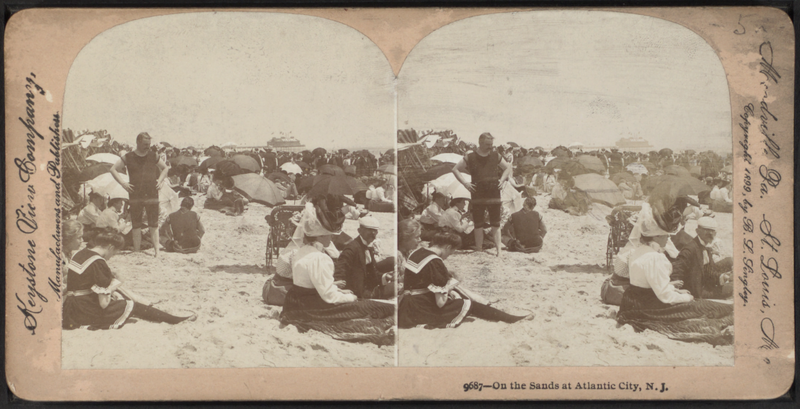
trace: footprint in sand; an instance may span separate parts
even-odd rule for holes
[[[664,351],[662,348],[657,345],[653,344],[647,344],[645,345],[648,350],[655,350],[663,353]]]

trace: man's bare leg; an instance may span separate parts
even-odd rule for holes
[[[159,252],[160,243],[159,240],[159,229],[156,227],[151,227],[150,229],[154,250],[154,256],[158,258]]]
[[[477,251],[483,251],[483,247],[484,232],[482,227],[480,228],[475,228],[474,230],[475,240],[475,244]]]
[[[497,252],[497,256],[498,258],[501,254],[501,231],[499,227],[492,227],[491,231],[495,244]]]
[[[139,252],[141,248],[141,238],[142,240],[141,228],[135,228],[133,229],[132,230],[132,237],[134,252]]]

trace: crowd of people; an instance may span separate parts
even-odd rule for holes
[[[548,231],[544,218],[536,209],[538,197],[548,199],[548,207],[576,215],[586,214],[598,201],[581,187],[575,187],[574,178],[587,173],[595,173],[613,181],[611,190],[625,199],[618,202],[633,209],[629,219],[630,233],[624,233],[626,243],[613,258],[614,272],[603,285],[601,296],[603,302],[619,306],[618,323],[631,325],[638,331],[649,329],[661,332],[674,339],[725,344],[732,343],[733,310],[730,249],[715,239],[717,212],[732,212],[730,192],[730,159],[709,151],[700,153],[688,150],[678,153],[668,149],[649,153],[620,151],[616,148],[584,152],[581,148],[559,147],[548,152],[541,148],[525,149],[515,144],[495,147],[490,132],[479,136],[477,146],[459,141],[429,152],[430,157],[446,152],[457,153],[462,157],[454,163],[432,164],[431,168],[443,167],[443,176],[432,176],[448,180],[448,168],[457,182],[441,184],[418,176],[427,169],[400,169],[400,175],[405,184],[400,196],[408,196],[399,227],[399,255],[405,259],[400,277],[404,295],[400,302],[399,323],[401,328],[422,324],[433,326],[456,326],[470,313],[480,317],[482,313],[471,311],[470,305],[482,305],[478,294],[460,291],[455,273],[447,271],[444,261],[456,251],[485,251],[489,247],[497,257],[504,251],[535,253],[548,250],[544,239]],[[513,322],[517,319],[497,312],[488,315],[499,321]],[[618,210],[604,204],[607,213]]]
[[[275,152],[265,149],[236,152],[213,147],[200,151],[193,148],[176,149],[167,144],[155,145],[147,132],[137,135],[135,149],[115,143],[110,152],[118,157],[106,170],[120,189],[102,188],[90,180],[77,189],[85,198],[65,214],[64,258],[68,272],[64,284],[64,328],[114,329],[122,327],[132,317],[158,322],[176,323],[197,318],[195,314],[175,316],[153,308],[151,302],[124,285],[105,262],[122,251],[138,252],[150,249],[159,258],[159,250],[186,254],[200,252],[206,229],[200,217],[193,209],[198,197],[205,209],[218,210],[231,216],[245,212],[251,202],[233,183],[233,176],[255,173],[275,184],[280,191],[282,201],[292,201],[303,209],[297,214],[292,239],[276,260],[276,274],[264,285],[265,302],[283,306],[281,320],[302,330],[317,329],[338,339],[387,345],[394,343],[394,257],[381,254],[376,238],[381,225],[370,212],[394,212],[394,194],[393,155],[387,152],[378,159],[368,151],[349,152],[345,150],[329,153],[322,149],[299,152]],[[324,174],[358,179],[360,186],[346,194],[315,194],[311,190]],[[346,218],[359,222],[358,236],[353,238],[340,231]],[[249,167],[250,163],[233,161],[237,155],[247,155],[258,167]],[[166,191],[170,202],[180,204],[169,209],[163,204]],[[264,230],[265,237],[274,225]]]

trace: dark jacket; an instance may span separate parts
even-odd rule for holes
[[[714,261],[709,250],[702,245],[699,238],[695,237],[693,240],[686,244],[672,263],[673,269],[671,280],[680,280],[684,281],[683,288],[689,290],[692,295],[697,299],[704,299],[703,290],[712,291],[717,285],[719,278],[719,273],[714,271]],[[709,265],[706,268],[703,263],[703,252],[709,251]]]
[[[363,244],[362,239],[358,236],[345,246],[335,264],[334,280],[346,282],[345,289],[350,289],[359,299],[379,298],[381,287],[381,278],[376,269],[375,264],[375,256],[372,249]],[[370,253],[371,263],[366,263],[366,251]]]

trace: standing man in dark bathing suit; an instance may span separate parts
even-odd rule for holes
[[[484,234],[483,229],[487,225],[491,227],[491,234],[497,250],[498,258],[501,252],[501,234],[500,227],[502,202],[500,193],[512,172],[512,168],[493,147],[493,136],[487,132],[480,135],[477,150],[469,152],[463,158],[453,169],[453,174],[472,194],[470,206],[474,224],[475,244],[478,251],[482,251]],[[467,182],[461,172],[468,171],[472,179],[472,183]],[[485,223],[485,213],[488,209],[489,223]]]
[[[158,192],[168,172],[168,168],[165,162],[158,157],[150,148],[151,138],[148,133],[142,132],[137,137],[136,142],[137,146],[135,150],[126,154],[111,168],[111,173],[114,178],[130,195],[130,211],[132,226],[132,238],[135,253],[141,250],[141,229],[145,226],[149,227],[156,258],[159,253],[159,234],[158,230],[159,204]],[[123,169],[127,169],[127,173],[129,177],[129,182],[125,182],[120,175]],[[147,215],[147,223],[143,223],[143,210]]]

